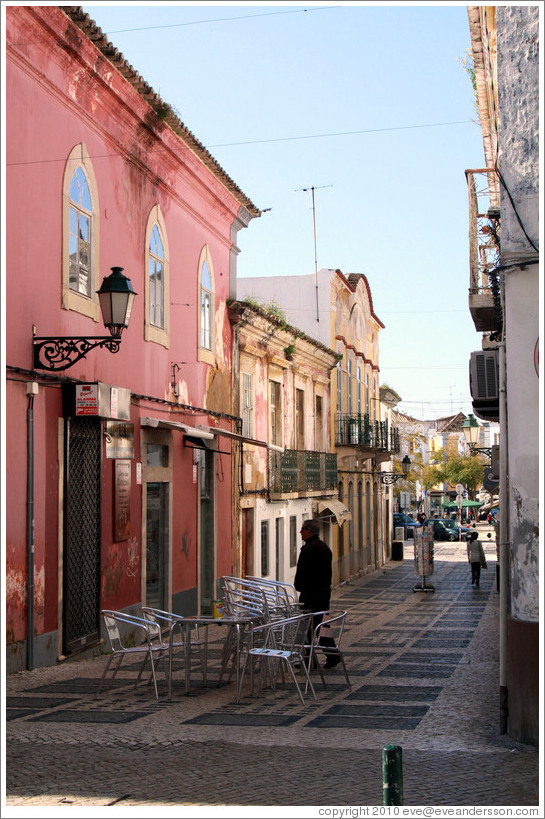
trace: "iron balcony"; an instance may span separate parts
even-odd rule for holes
[[[400,451],[399,429],[395,427],[390,427],[387,421],[372,421],[368,413],[352,415],[341,414],[335,415],[335,447],[350,447],[387,453],[396,453]]]
[[[318,494],[337,490],[337,454],[317,451],[293,450],[284,450],[284,452],[269,451],[268,472],[269,494],[285,494],[296,493],[301,496]]]
[[[469,309],[477,332],[497,331],[501,330],[502,322],[500,299],[500,286],[494,271],[500,260],[499,184],[496,171],[492,168],[465,170],[468,189],[469,231],[469,261],[470,271],[469,294]]]

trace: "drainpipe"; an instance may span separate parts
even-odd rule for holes
[[[28,399],[27,412],[27,536],[27,632],[26,655],[26,667],[28,671],[34,669],[34,533],[35,528],[34,509],[34,418],[33,405],[34,397],[38,392],[38,384],[34,382],[27,382],[26,391]]]
[[[500,447],[499,506],[500,511],[499,532],[499,554],[500,572],[499,605],[499,641],[500,677],[499,684],[500,706],[500,733],[508,733],[508,639],[507,635],[509,604],[509,497],[508,474],[508,442],[506,357],[505,340],[499,344],[499,399]]]
[[[241,536],[240,531],[241,525],[240,496],[243,486],[243,472],[244,468],[243,443],[241,440],[237,455],[239,461],[237,470],[236,458],[233,473],[233,483],[232,502],[233,506],[232,535],[233,550],[232,559],[233,571],[236,576],[242,576],[243,571],[241,549]],[[232,410],[235,415],[240,415],[239,382],[240,372],[239,337],[239,326],[235,323],[234,330],[233,359],[232,388]],[[237,425],[237,432],[241,432]]]

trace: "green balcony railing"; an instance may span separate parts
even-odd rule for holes
[[[339,414],[335,416],[335,446],[349,446],[393,452],[400,452],[399,430],[397,427],[390,427],[387,421],[371,421],[369,414],[359,414],[355,415]]]
[[[268,479],[269,483],[269,492],[276,493],[301,493],[317,491],[333,490],[337,488],[337,457],[335,453],[327,453],[315,451],[285,450],[284,453],[269,451]]]

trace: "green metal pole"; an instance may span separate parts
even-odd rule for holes
[[[403,787],[402,764],[402,747],[390,744],[383,747],[382,756],[383,784],[383,806],[395,806],[403,804]]]

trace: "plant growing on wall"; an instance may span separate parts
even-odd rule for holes
[[[471,48],[467,48],[465,56],[458,58],[460,62],[470,79],[472,85],[474,98],[473,103],[476,113],[479,114],[479,108],[476,77],[473,54]]]
[[[290,344],[284,348],[284,353],[285,357],[288,361],[293,359],[293,355],[295,351],[295,344]]]

